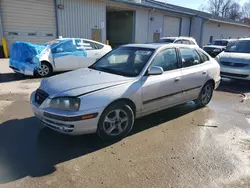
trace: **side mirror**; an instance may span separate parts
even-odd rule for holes
[[[158,66],[151,66],[153,67],[149,68],[148,73],[148,75],[160,75],[164,73],[162,72],[164,72],[162,67]]]
[[[199,60],[194,60],[194,64],[199,64]]]
[[[56,48],[56,53],[59,53],[63,52],[63,48]]]

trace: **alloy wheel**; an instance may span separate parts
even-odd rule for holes
[[[39,75],[43,77],[48,75],[50,70],[48,66],[45,64],[41,64],[37,72],[38,72]]]
[[[201,98],[203,104],[208,104],[211,99],[213,90],[212,85],[213,84],[207,84],[203,89],[202,93]]]
[[[129,118],[127,113],[124,110],[120,109],[115,109],[117,110],[112,110],[112,111],[108,113],[104,119],[103,124],[103,129],[106,133],[108,135],[112,136],[116,136],[122,134],[127,127],[129,122]]]

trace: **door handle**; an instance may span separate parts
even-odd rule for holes
[[[202,74],[203,75],[207,74],[207,72],[205,71],[203,71]]]
[[[175,79],[175,83],[176,82],[180,81],[181,78],[180,77],[176,77]]]

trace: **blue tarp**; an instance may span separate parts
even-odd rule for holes
[[[37,45],[26,42],[16,42],[11,45],[10,67],[11,66],[16,68],[16,69],[24,71],[24,70],[33,71],[38,68],[40,64],[39,60],[41,52],[47,47],[44,45]]]
[[[55,40],[51,41],[48,43],[39,45],[33,44],[26,42],[16,42],[11,45],[11,47],[10,66],[15,70],[16,68],[17,72],[26,73],[26,71],[29,75],[33,75],[34,71],[38,69],[40,65],[40,58],[42,51],[46,48],[50,48],[51,50],[51,54],[47,54],[54,58],[55,59],[61,57],[70,55],[77,56],[81,56],[86,57],[87,55],[85,48],[76,44],[76,40],[77,41],[81,39],[75,39],[71,39],[59,40]],[[54,63],[54,59],[53,62],[49,62],[52,64]],[[50,58],[45,58],[48,59]]]

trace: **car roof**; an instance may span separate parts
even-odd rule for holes
[[[130,47],[145,48],[156,49],[160,48],[164,46],[172,48],[170,47],[184,47],[193,48],[197,48],[197,46],[193,45],[180,44],[172,43],[167,44],[161,43],[151,43],[149,44],[129,44],[121,46],[123,47]]]
[[[58,38],[57,40],[61,41],[66,40],[78,39],[82,39],[86,41],[93,42],[99,44],[106,45],[97,41],[92,40],[84,38]]]
[[[239,39],[216,39],[213,41],[234,41]]]
[[[163,37],[160,39],[183,39],[196,40],[192,37],[179,36],[177,37]]]
[[[179,37],[163,37],[160,39],[177,39]]]
[[[238,39],[241,40],[250,40],[250,38],[241,38],[243,39]]]

